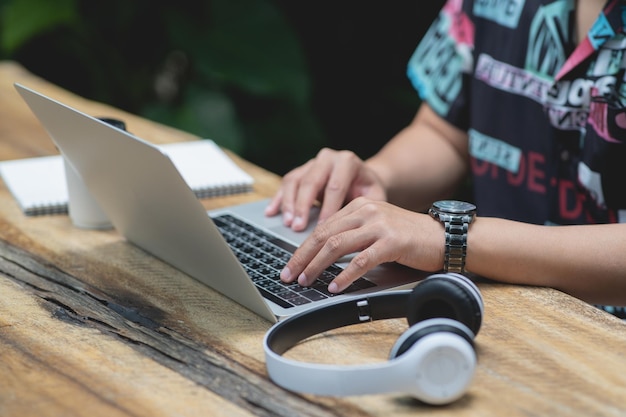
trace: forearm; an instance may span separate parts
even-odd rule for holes
[[[499,219],[479,217],[471,226],[468,238],[467,270],[482,276],[503,282],[553,287],[592,303],[626,305],[626,224],[571,226],[539,226]]]
[[[401,131],[376,154],[365,163],[376,172],[386,189],[389,202],[412,210],[424,210],[435,200],[450,196],[468,171],[467,142],[465,134],[442,121],[428,106],[423,106],[411,124]]]

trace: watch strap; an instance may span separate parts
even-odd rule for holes
[[[470,216],[446,216],[448,219],[442,219],[445,227],[445,243],[444,266],[444,272],[465,273],[465,263],[467,248],[467,239],[469,224],[471,220]]]

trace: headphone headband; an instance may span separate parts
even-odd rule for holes
[[[314,335],[334,329],[364,322],[394,318],[406,317],[408,298],[412,290],[399,290],[366,297],[357,297],[341,302],[322,305],[288,318],[275,324],[265,336],[264,345],[271,351],[280,355],[301,341]]]

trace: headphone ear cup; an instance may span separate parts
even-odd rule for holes
[[[394,359],[405,353],[415,345],[422,339],[429,335],[445,332],[457,335],[461,337],[472,346],[475,335],[468,327],[461,323],[452,319],[446,318],[433,318],[421,321],[407,329],[398,339],[390,351],[389,359]]]
[[[407,319],[410,326],[427,319],[439,317],[448,318],[461,322],[475,334],[479,331],[482,322],[483,302],[480,292],[474,283],[461,274],[449,273],[443,273],[430,276],[416,285],[409,296],[409,303],[407,313]]]
[[[407,359],[411,366],[415,366],[414,375],[409,383],[414,385],[414,395],[417,399],[432,404],[443,404],[451,402],[463,395],[473,376],[476,364],[476,356],[473,344],[474,335],[468,327],[454,320],[446,318],[434,318],[417,323],[404,332],[394,345],[390,353],[390,361],[401,357]]]

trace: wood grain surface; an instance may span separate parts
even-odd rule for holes
[[[262,340],[270,323],[127,242],[114,230],[92,231],[74,228],[66,215],[28,217],[22,213],[4,183],[0,182],[0,415],[5,416],[395,416],[626,416],[626,323],[556,290],[478,282],[485,301],[485,322],[475,342],[480,362],[471,388],[461,400],[444,407],[429,407],[403,395],[376,395],[341,398],[302,395],[279,388],[266,377]],[[0,67],[0,160],[58,154],[52,142],[14,89],[16,81],[92,115],[122,118],[133,133],[155,144],[199,139],[191,135],[79,97],[38,78],[14,62],[1,62]],[[386,360],[390,348],[407,326],[403,318],[342,328],[307,340],[288,353],[291,358],[323,363],[362,364]],[[236,162],[257,179],[254,191],[243,195],[201,200],[208,209],[272,196],[280,178],[229,153]]]

